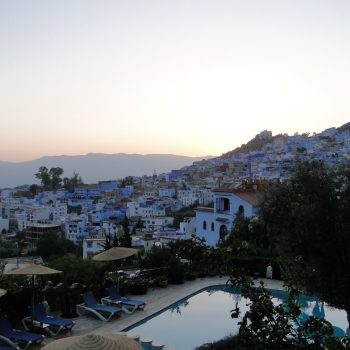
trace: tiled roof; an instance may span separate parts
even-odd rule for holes
[[[212,192],[219,193],[228,193],[233,194],[237,196],[254,206],[258,206],[258,198],[259,192],[253,189],[236,189],[222,188],[218,188],[220,189],[216,189]]]

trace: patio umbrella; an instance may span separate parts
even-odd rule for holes
[[[32,275],[31,284],[32,291],[31,296],[31,311],[32,313],[31,326],[33,321],[34,301],[34,280],[36,275],[44,275],[61,273],[62,271],[55,270],[42,265],[36,264],[31,264],[24,267],[6,272],[5,274],[10,275]]]
[[[109,249],[94,256],[93,257],[92,259],[96,261],[102,261],[104,262],[109,261],[113,261],[123,259],[131,256],[137,254],[138,250],[133,248],[121,247],[113,247]]]
[[[142,346],[132,339],[126,336],[118,334],[105,334],[103,335],[91,334],[80,336],[75,336],[63,338],[52,342],[43,347],[42,350],[83,350],[87,349],[92,350],[142,350]]]
[[[133,255],[137,254],[138,250],[133,248],[121,247],[113,247],[96,255],[91,258],[95,261],[106,262],[114,262],[114,267],[116,275],[117,276],[118,275],[117,270],[118,270],[116,261],[122,259],[129,257]]]

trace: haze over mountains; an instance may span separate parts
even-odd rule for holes
[[[183,167],[204,158],[210,158],[210,156],[202,157],[194,157],[166,154],[150,154],[146,155],[117,153],[118,154],[112,154],[90,153],[85,155],[69,156],[47,156],[37,159],[29,161],[16,163],[0,161],[0,188],[9,187],[15,187],[19,185],[26,184],[39,183],[34,174],[38,171],[40,166],[53,167],[60,167],[64,169],[64,176],[70,177],[75,172],[79,173],[85,183],[95,183],[102,180],[119,179],[130,175],[134,176],[151,175],[156,171],[159,174]]]

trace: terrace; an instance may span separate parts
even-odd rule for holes
[[[96,334],[115,333],[120,332],[138,322],[164,309],[175,302],[204,288],[215,285],[226,283],[227,277],[209,277],[198,279],[191,281],[187,281],[183,284],[169,286],[166,288],[156,288],[150,289],[147,293],[137,298],[146,302],[146,308],[142,311],[136,311],[131,314],[123,314],[120,318],[107,322],[103,322],[90,314],[84,315],[74,319],[75,323],[72,334],[73,336],[78,335],[84,335],[92,332]],[[275,280],[269,280],[263,279],[266,287],[274,289],[283,289],[282,282]],[[45,345],[58,338],[47,338],[43,341],[43,345]],[[152,339],[156,341],[162,341],[162,339]],[[230,305],[228,305],[227,311],[229,312]],[[62,336],[68,336],[71,334],[68,333]],[[130,298],[135,298],[135,296],[130,296]]]

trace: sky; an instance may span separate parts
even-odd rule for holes
[[[73,155],[91,153],[167,153],[192,156],[219,155],[245,143],[266,128],[274,133],[319,132],[329,127],[338,126],[350,121],[350,1],[324,0],[142,0],[0,0],[0,160],[18,162],[37,158],[46,155]]]

